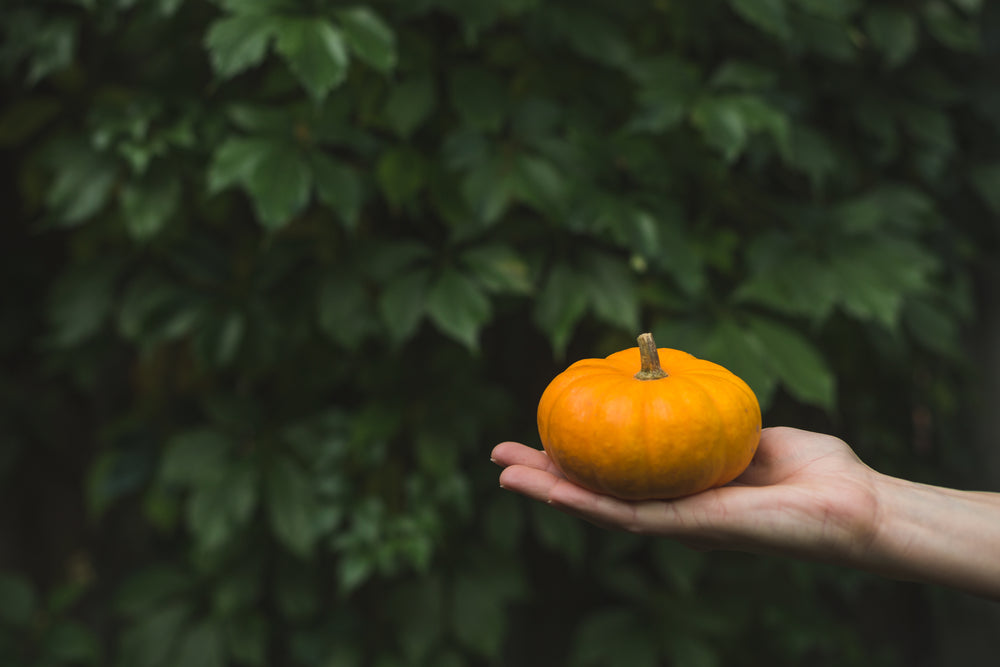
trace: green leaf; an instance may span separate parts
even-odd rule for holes
[[[179,208],[181,193],[181,184],[177,175],[161,174],[154,174],[137,181],[130,182],[123,187],[121,193],[121,206],[127,230],[134,240],[145,241],[157,235]]]
[[[35,591],[29,582],[23,575],[7,572],[0,572],[0,621],[15,627],[28,628],[31,624],[38,607]]]
[[[410,137],[417,128],[429,117],[435,106],[437,101],[433,80],[428,76],[418,76],[394,85],[390,91],[383,110],[383,114],[389,126],[399,135],[404,138]]]
[[[612,325],[633,333],[639,329],[639,304],[635,281],[626,261],[607,255],[594,252],[586,254],[583,258],[582,284],[577,287],[586,290],[595,315]]]
[[[945,2],[938,0],[926,3],[923,7],[924,24],[928,32],[939,42],[956,51],[970,53],[978,53],[982,47],[982,40],[980,32],[980,23],[972,18],[963,16]]]
[[[187,523],[195,537],[198,547],[204,550],[212,550],[224,545],[230,540],[233,533],[246,525],[256,504],[257,494],[257,475],[253,467],[245,463],[235,465],[230,464],[219,481],[196,487],[187,503]]]
[[[294,554],[303,558],[310,556],[318,536],[314,524],[316,513],[315,501],[309,478],[299,465],[287,457],[279,456],[272,461],[265,471],[267,514],[272,532],[280,542]]]
[[[522,294],[530,293],[533,288],[529,267],[524,259],[508,246],[496,244],[472,247],[461,254],[460,261],[479,281],[487,290],[498,292],[510,292]]]
[[[490,226],[498,222],[508,209],[517,184],[515,180],[511,178],[509,165],[502,159],[491,159],[480,163],[471,168],[465,176],[461,186],[463,197],[478,221],[484,226]]]
[[[349,349],[356,349],[374,328],[374,319],[369,297],[363,285],[350,274],[344,273],[337,273],[326,277],[318,294],[318,306],[319,324],[324,333],[337,343]]]
[[[213,359],[216,364],[223,367],[232,364],[245,337],[246,327],[246,318],[242,312],[233,310],[226,314],[220,325],[215,339]]]
[[[187,630],[178,637],[176,649],[172,657],[173,664],[189,667],[224,667],[226,663],[223,646],[223,637],[214,624],[208,620],[203,620]]]
[[[581,286],[586,278],[578,274],[568,265],[560,263],[553,266],[537,299],[534,314],[534,318],[539,327],[546,333],[556,355],[561,356],[564,352],[574,329],[585,313],[589,302],[589,295]]]
[[[766,359],[782,383],[794,397],[806,403],[819,406],[828,410],[832,409],[835,401],[835,380],[834,375],[818,350],[802,335],[790,328],[771,320],[757,317],[750,319],[748,331],[760,341]]]
[[[123,616],[132,617],[141,616],[150,609],[162,607],[172,598],[188,594],[194,583],[191,577],[176,566],[163,564],[144,567],[129,574],[115,592],[114,605],[115,612]]]
[[[492,70],[474,66],[464,65],[455,68],[450,72],[449,91],[451,103],[465,122],[471,127],[481,131],[490,132],[499,130],[506,116],[508,95],[506,88],[503,83]]]
[[[532,505],[530,514],[532,531],[542,546],[561,555],[573,568],[578,568],[582,565],[585,554],[585,537],[582,524],[577,518],[555,510],[543,504]]]
[[[81,664],[98,665],[101,654],[101,645],[95,633],[82,624],[77,622],[65,620],[57,623],[46,634],[44,642],[44,649],[47,656],[61,664],[70,664],[77,665]]]
[[[231,442],[225,435],[209,427],[195,430],[185,431],[172,437],[167,444],[160,466],[159,477],[166,483],[187,486],[207,486],[217,483],[231,464],[230,460]]]
[[[86,146],[66,143],[58,145],[51,150],[47,160],[54,168],[54,177],[45,196],[46,203],[58,223],[64,226],[75,226],[89,219],[101,210],[109,199],[118,176],[118,172],[112,160]]]
[[[700,72],[695,64],[673,56],[666,56],[647,61],[633,67],[632,74],[638,85],[638,108],[629,123],[630,128],[638,131],[661,132],[672,128],[682,121],[694,99],[700,82]]]
[[[280,229],[305,208],[309,200],[313,178],[312,171],[300,151],[293,145],[274,142],[268,144],[266,152],[258,158],[257,162],[246,183],[246,187],[252,198],[259,221],[266,229],[275,230]]]
[[[807,175],[814,189],[818,190],[822,189],[827,180],[837,174],[838,169],[842,168],[842,163],[838,155],[827,139],[825,135],[805,126],[797,125],[792,128],[789,140],[790,149],[785,156],[787,163]]]
[[[430,274],[424,270],[419,270],[397,276],[385,284],[378,300],[378,310],[383,324],[390,338],[397,344],[407,341],[415,334],[425,311],[427,286]]]
[[[171,659],[186,622],[191,612],[187,603],[174,603],[146,612],[125,629],[119,642],[119,664],[135,667],[164,667],[168,664],[174,664]]]
[[[395,67],[397,58],[395,36],[392,30],[374,11],[367,7],[361,6],[341,11],[337,15],[346,40],[352,52],[365,62],[382,72],[389,72]]]
[[[712,75],[709,83],[712,88],[722,90],[755,91],[772,89],[778,83],[778,73],[771,69],[760,66],[754,63],[740,60],[727,60]]]
[[[79,264],[63,273],[54,283],[49,300],[47,315],[50,329],[49,343],[59,347],[68,348],[81,344],[98,333],[106,323],[111,313],[114,285],[121,267],[118,261],[100,261],[93,264]]]
[[[516,159],[514,166],[515,172],[513,186],[520,200],[533,207],[542,213],[555,218],[562,216],[567,208],[568,202],[569,187],[563,174],[552,162],[539,156],[528,154],[520,154]]]
[[[387,201],[394,207],[400,207],[416,197],[425,184],[425,171],[427,166],[421,155],[411,148],[405,147],[398,147],[389,150],[383,154],[376,167],[376,176]]]
[[[597,667],[605,665],[626,665],[637,667],[654,667],[661,664],[657,642],[651,634],[649,625],[643,622],[634,610],[619,608],[610,608],[597,611],[587,616],[576,630],[569,662],[572,667]]]
[[[266,55],[267,49],[276,27],[275,19],[271,16],[254,14],[241,14],[220,19],[212,24],[205,38],[205,46],[209,53],[212,65],[216,73],[225,79],[230,78],[245,70],[261,63]]]
[[[907,297],[921,295],[926,292],[932,273],[938,268],[939,260],[923,248],[909,241],[887,237],[875,241],[859,242],[855,245],[845,245],[841,252],[832,257],[831,265],[841,286],[841,299],[845,310],[857,318],[876,322],[891,330],[896,330],[904,301]]]
[[[341,32],[328,21],[320,18],[284,18],[275,23],[276,39],[276,48],[314,100],[322,100],[334,88],[341,84],[346,77],[349,61],[348,54]]]
[[[7,102],[4,108],[0,110],[0,147],[14,147],[28,141],[39,129],[43,127],[55,117],[61,109],[61,103],[58,98],[36,96]]]
[[[706,97],[699,101],[691,112],[691,120],[695,127],[700,130],[705,141],[708,145],[721,153],[727,162],[734,162],[742,153],[748,140],[748,131],[742,112],[730,97]]]
[[[480,329],[491,318],[492,312],[490,301],[473,280],[453,268],[446,268],[430,287],[426,302],[426,311],[432,322],[445,334],[474,350],[478,348],[478,337]]]
[[[916,20],[912,14],[896,7],[875,5],[868,10],[865,16],[864,25],[868,36],[872,43],[881,53],[887,68],[892,69],[904,64],[916,50],[919,37],[919,28]]]
[[[222,142],[214,151],[207,175],[207,189],[209,194],[215,194],[230,186],[248,183],[258,164],[268,157],[275,144],[272,140],[253,137],[230,137]]]
[[[324,154],[315,152],[310,154],[310,159],[317,195],[320,201],[335,211],[346,229],[353,231],[357,229],[364,196],[362,180],[356,170]]]
[[[451,626],[458,641],[478,655],[495,662],[498,656],[507,625],[507,607],[510,601],[520,595],[522,586],[519,577],[510,571],[505,571],[498,567],[491,571],[458,572],[454,575],[449,608]]]
[[[788,18],[785,0],[728,0],[729,6],[741,17],[764,32],[784,42],[789,41],[792,33]]]
[[[1000,215],[1000,162],[996,163],[974,166],[969,176],[976,193],[994,214]]]

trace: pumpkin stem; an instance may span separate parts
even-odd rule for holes
[[[641,367],[640,371],[633,376],[640,380],[653,380],[665,378],[669,375],[661,368],[656,344],[651,333],[643,333],[638,338],[638,344],[640,355]]]

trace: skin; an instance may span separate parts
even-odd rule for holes
[[[588,491],[566,480],[544,452],[511,441],[495,446],[491,460],[504,468],[499,477],[501,486],[603,527],[671,539],[700,550],[721,549],[776,554],[843,565],[897,579],[939,584],[1000,601],[1000,493],[962,491],[916,483],[882,474],[865,465],[845,442],[832,436],[784,427],[764,428],[757,453],[746,471],[731,484],[671,501],[626,501]]]

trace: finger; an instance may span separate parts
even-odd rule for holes
[[[542,470],[561,477],[561,473],[544,451],[538,450],[516,442],[504,442],[496,446],[491,453],[491,460],[502,466],[522,465]]]
[[[500,475],[500,484],[502,488],[522,494],[537,501],[544,502],[563,512],[609,529],[622,529],[622,517],[628,517],[630,510],[612,509],[619,504],[624,504],[624,501],[597,494],[576,485],[561,476],[529,466],[513,465],[506,468]]]

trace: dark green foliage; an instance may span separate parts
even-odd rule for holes
[[[910,664],[929,647],[878,638],[920,612],[897,589],[860,575],[760,558],[693,552],[633,536],[609,534],[499,492],[487,457],[492,444],[507,437],[537,444],[533,411],[543,386],[571,360],[629,347],[639,331],[728,366],[751,384],[768,410],[765,421],[839,430],[876,464],[927,476],[963,462],[964,450],[911,449],[952,428],[968,358],[961,335],[974,316],[976,269],[995,251],[1000,210],[1000,98],[996,90],[998,13],[977,0],[882,3],[811,0],[654,1],[392,0],[350,5],[328,0],[21,0],[2,10],[0,144],[5,152],[5,287],[0,334],[0,487],[4,488],[0,585],[0,663],[25,665],[205,666],[305,665],[843,665]],[[913,414],[936,416],[932,433]]]

